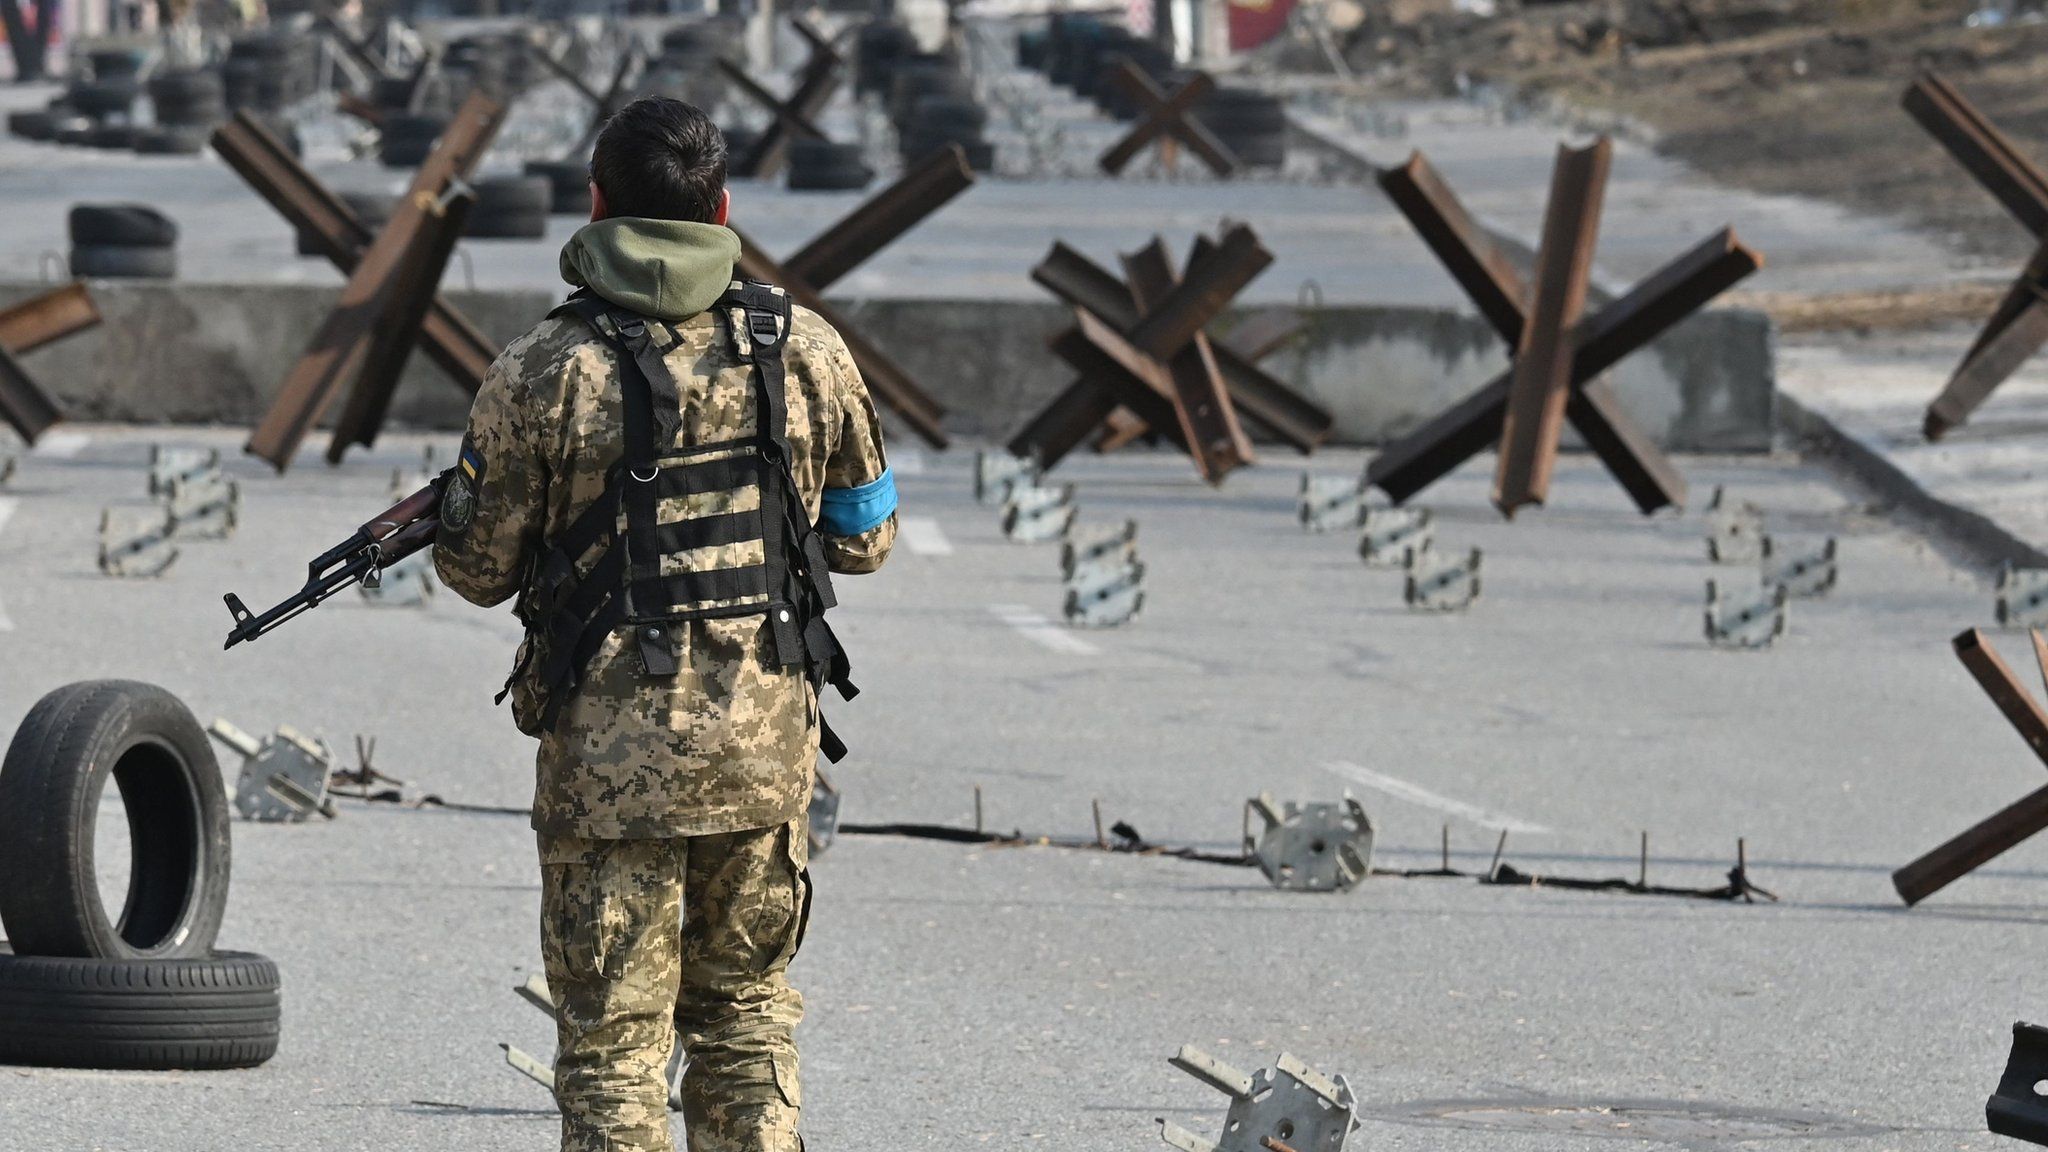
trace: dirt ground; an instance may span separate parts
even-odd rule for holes
[[[1373,89],[1406,94],[1468,93],[1489,86],[1555,105],[1624,114],[1661,150],[1727,182],[1768,192],[1816,195],[1925,226],[1971,254],[2025,256],[2029,237],[1900,108],[1900,97],[1919,70],[1934,70],[1950,80],[2026,152],[2048,165],[2048,20],[2041,11],[1985,6],[1987,0],[1584,0],[1572,3],[1504,6],[1491,18],[1454,10],[1450,0],[1394,0],[1373,6],[1369,18],[1344,38],[1347,58]]]

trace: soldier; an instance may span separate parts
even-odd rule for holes
[[[527,630],[507,689],[521,730],[540,739],[534,812],[542,874],[542,953],[559,1020],[556,1080],[564,1152],[671,1150],[664,1068],[679,1033],[688,1061],[681,1087],[690,1152],[797,1152],[801,1092],[793,1033],[803,1007],[784,970],[801,943],[810,902],[805,818],[818,750],[844,751],[818,714],[818,691],[827,680],[850,696],[846,662],[823,615],[833,602],[829,573],[867,573],[882,565],[894,540],[896,495],[874,407],[840,336],[775,287],[733,280],[740,244],[729,229],[724,138],[702,111],[676,100],[647,97],[624,108],[602,129],[591,166],[592,218],[563,248],[559,268],[576,293],[499,357],[483,381],[444,501],[434,560],[442,579],[467,600],[490,607],[514,595]]]

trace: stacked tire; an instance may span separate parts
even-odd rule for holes
[[[82,278],[133,278],[168,279],[176,276],[177,225],[161,212],[146,205],[101,205],[79,204],[72,207],[67,221],[71,247],[69,261],[71,276]]]
[[[450,122],[450,116],[432,114],[394,113],[386,115],[379,129],[378,157],[381,164],[387,167],[408,169],[417,167],[424,161],[441,135],[445,132]]]
[[[551,161],[535,160],[526,162],[523,170],[526,176],[544,179],[549,185],[549,214],[587,216],[591,209],[589,170],[586,163],[574,161]]]
[[[280,33],[254,33],[235,37],[222,67],[225,101],[230,109],[276,113],[311,94],[314,86],[313,65],[309,40]]]
[[[550,181],[545,176],[505,176],[477,180],[473,184],[477,197],[465,223],[464,236],[477,239],[537,239],[546,235],[551,193]]]
[[[738,45],[732,22],[723,20],[701,20],[670,29],[662,35],[660,53],[649,65],[643,85],[644,93],[667,95],[706,109],[714,107],[723,95],[725,85],[716,61]]]
[[[789,145],[787,186],[790,191],[839,191],[864,189],[876,175],[864,162],[861,147],[857,144],[840,144],[822,140],[795,139]]]
[[[1219,87],[1193,109],[1192,115],[1207,127],[1248,168],[1277,168],[1285,164],[1287,124],[1284,108],[1279,98],[1256,90]]]
[[[965,154],[969,167],[975,172],[988,172],[993,168],[994,148],[984,135],[989,117],[987,109],[969,98],[946,95],[922,97],[913,108],[907,124],[899,130],[899,150],[906,166],[914,164],[948,145],[959,145]]]
[[[856,35],[855,60],[856,71],[855,84],[856,95],[878,94],[886,97],[890,92],[895,70],[902,61],[917,54],[918,48],[915,37],[906,26],[896,20],[875,20],[862,25]]]
[[[228,811],[221,775],[204,733],[185,705],[158,687],[122,680],[70,684],[43,697],[24,720],[0,765],[0,876],[0,920],[9,948],[0,952],[0,1063],[63,1067],[196,1070],[250,1067],[267,1061],[277,1050],[281,1017],[280,980],[275,964],[260,955],[213,950],[225,907],[230,864]],[[118,788],[127,816],[132,857],[130,888],[117,916],[103,903],[97,880],[95,822],[101,798],[109,784]]]
[[[199,70],[167,72],[153,77],[146,85],[153,111],[154,127],[139,133],[134,143],[135,150],[141,154],[192,155],[202,152],[212,129],[227,119],[227,110],[224,80],[216,73]]]

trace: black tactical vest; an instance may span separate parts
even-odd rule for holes
[[[662,354],[679,339],[668,326],[581,291],[551,313],[577,315],[617,354],[623,406],[623,456],[607,473],[604,493],[549,542],[519,603],[520,616],[542,643],[543,725],[552,730],[564,703],[607,638],[619,628],[631,628],[646,677],[674,677],[679,665],[667,626],[680,621],[757,616],[765,620],[771,663],[780,669],[802,668],[815,688],[829,681],[849,700],[858,692],[848,679],[849,663],[824,617],[834,598],[821,540],[810,522],[791,468],[783,354],[791,323],[791,302],[782,288],[736,280],[714,308],[726,316],[738,354],[751,363],[757,410],[756,432],[750,437],[674,448],[681,401]],[[846,751],[821,716],[820,749],[835,763]]]

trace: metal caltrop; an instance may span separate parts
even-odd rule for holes
[[[1160,1120],[1162,1141],[1182,1152],[1339,1152],[1360,1125],[1354,1094],[1342,1076],[1327,1077],[1293,1056],[1282,1051],[1273,1067],[1248,1075],[1189,1044],[1169,1061],[1173,1066],[1230,1097],[1219,1140],[1210,1141],[1168,1120]]]
[[[1300,803],[1289,801],[1279,808],[1268,793],[1246,801],[1244,848],[1274,887],[1294,891],[1332,892],[1349,890],[1370,875],[1375,830],[1361,803],[1347,794],[1340,802]],[[1265,826],[1255,833],[1250,825],[1255,814]]]

